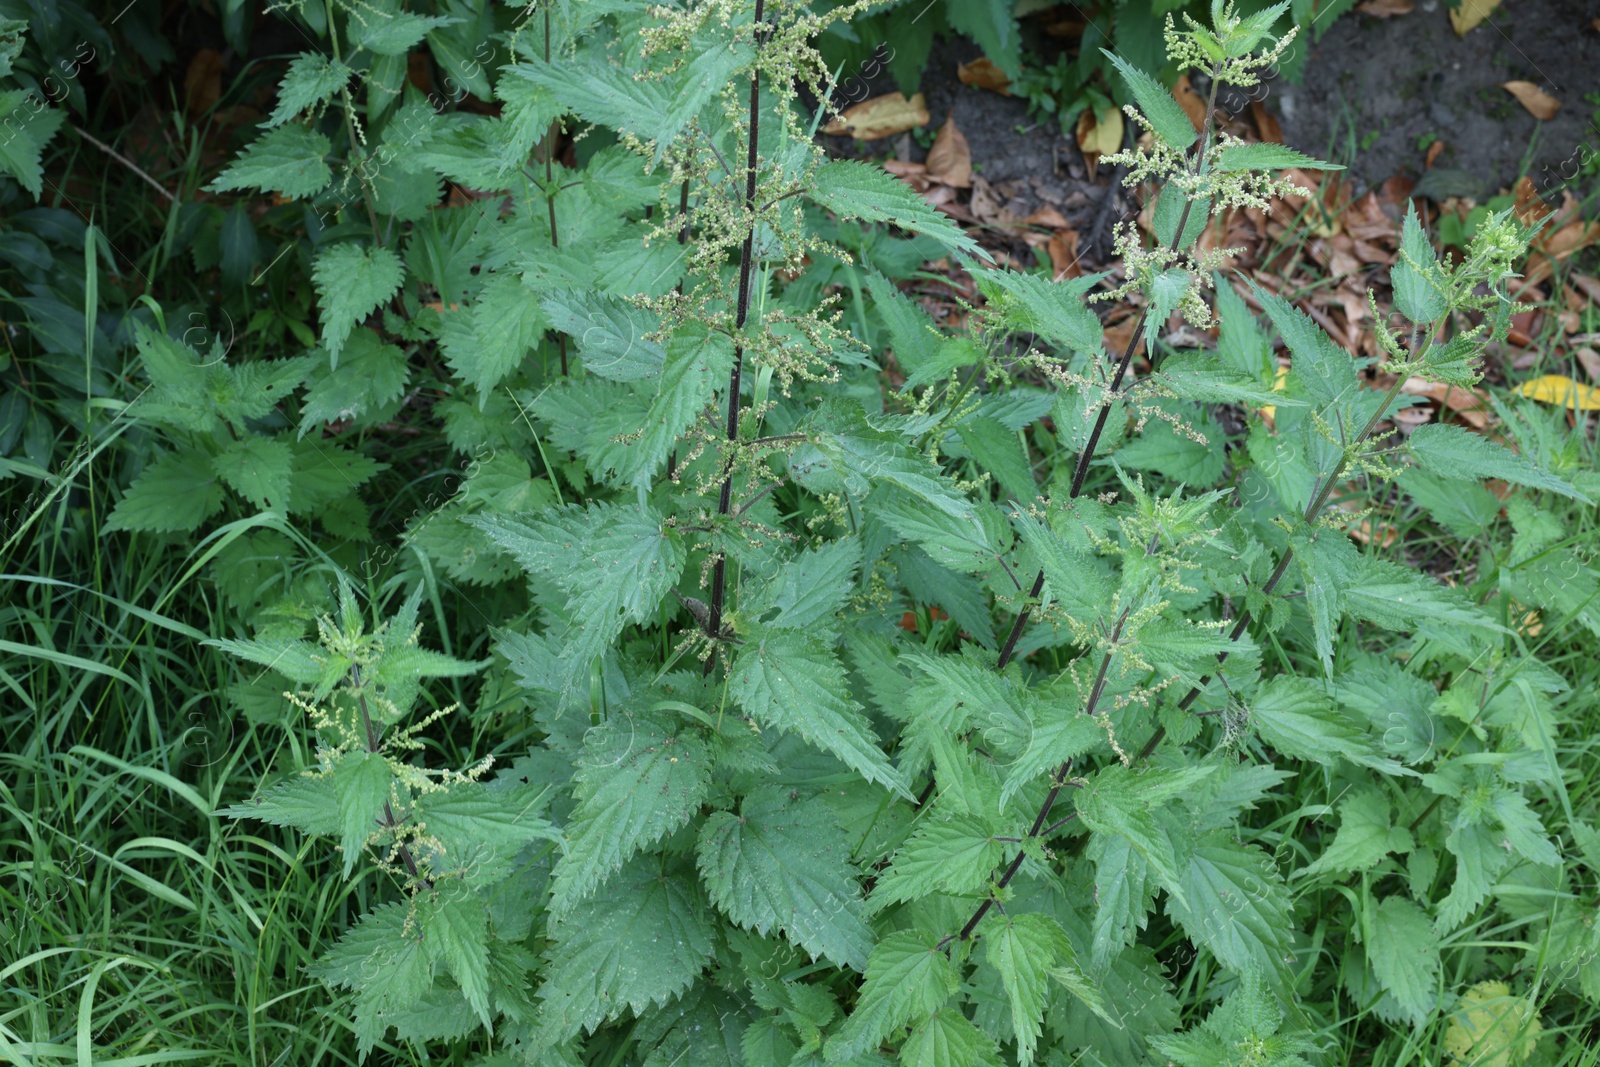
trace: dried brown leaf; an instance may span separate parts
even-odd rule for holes
[[[931,120],[922,93],[914,94],[909,100],[899,91],[867,100],[850,107],[823,128],[823,132],[833,135],[848,135],[861,140],[875,140],[927,125]]]
[[[1502,83],[1501,87],[1511,93],[1529,113],[1541,120],[1552,119],[1562,105],[1560,101],[1544,92],[1533,82],[1515,80]]]

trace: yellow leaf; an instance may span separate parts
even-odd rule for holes
[[[1600,410],[1600,389],[1578,383],[1568,377],[1560,375],[1545,375],[1523,383],[1518,390],[1520,395],[1542,403],[1557,404],[1573,410]]]
[[[1472,29],[1480,24],[1499,6],[1500,0],[1463,0],[1460,6],[1449,11],[1450,20],[1457,35],[1463,36]]]
[[[1092,108],[1087,108],[1080,114],[1076,128],[1076,138],[1091,173],[1097,165],[1100,155],[1114,153],[1121,149],[1124,130],[1122,113],[1113,106],[1097,117]]]
[[[1501,86],[1517,98],[1528,112],[1541,120],[1552,119],[1562,105],[1560,101],[1542,91],[1534,83],[1526,81],[1508,81]]]
[[[1474,986],[1463,995],[1446,1031],[1444,1045],[1453,1065],[1480,1067],[1513,1067],[1524,1062],[1533,1051],[1542,1028],[1536,1008],[1524,998],[1511,995],[1509,988],[1504,982],[1486,981]]]
[[[833,135],[846,134],[862,140],[873,140],[893,135],[926,125],[931,121],[922,93],[915,94],[909,100],[899,91],[864,101],[849,108],[824,127],[824,132]]]

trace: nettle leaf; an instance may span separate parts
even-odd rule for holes
[[[963,252],[987,261],[990,257],[975,241],[907,185],[877,166],[856,160],[830,160],[816,169],[809,193],[817,204],[843,218],[853,218],[868,222],[887,222],[907,230],[933,237],[954,251]]]
[[[344,877],[348,879],[362,855],[366,842],[377,832],[380,816],[389,800],[393,776],[386,758],[379,754],[363,751],[352,751],[344,754],[334,766],[331,775],[341,817],[341,847],[344,854]]]
[[[636,853],[689,823],[706,798],[710,776],[710,754],[703,742],[688,732],[670,732],[669,725],[645,716],[620,716],[589,731],[585,738],[585,752],[576,775],[579,804],[565,829],[566,848],[554,871],[549,911],[558,918],[568,915],[577,904],[594,893]]]
[[[659,327],[658,317],[618,297],[596,292],[572,290],[557,290],[542,296],[541,304],[553,327],[572,336],[587,371],[613,381],[634,381],[659,375],[666,358],[666,351],[662,344],[649,336]]]
[[[1281,298],[1252,282],[1252,289],[1292,354],[1291,377],[1319,408],[1353,397],[1359,387],[1353,356],[1339,345],[1310,317]]]
[[[1181,899],[1185,891],[1185,883],[1176,858],[1177,852],[1165,829],[1154,817],[1154,811],[1214,771],[1213,766],[1199,766],[1176,770],[1148,768],[1134,772],[1117,763],[1099,769],[1084,787],[1073,792],[1080,820],[1094,833],[1113,835],[1126,840],[1145,860],[1172,897]]]
[[[1059,348],[1094,355],[1104,352],[1104,334],[1100,321],[1086,303],[1085,296],[1106,275],[1100,274],[1053,282],[1039,275],[1006,270],[979,272],[973,279],[990,300],[999,303],[1005,322],[1018,330],[1034,333]]]
[[[648,485],[656,477],[674,446],[700,415],[718,382],[726,382],[733,362],[733,341],[727,335],[705,329],[697,324],[687,324],[668,341],[657,392],[640,421],[616,429],[625,444],[615,465],[618,477],[631,485]]]
[[[1410,831],[1402,826],[1390,826],[1390,801],[1379,789],[1367,787],[1355,791],[1339,803],[1340,822],[1337,832],[1313,862],[1293,873],[1295,878],[1308,877],[1323,873],[1340,874],[1369,869],[1391,854],[1406,854],[1415,846]]]
[[[308,835],[333,836],[341,832],[342,820],[332,778],[328,776],[303,775],[281,783],[247,802],[222,809],[218,814],[232,818],[253,818],[279,827],[293,827]]]
[[[1440,997],[1440,940],[1433,923],[1418,905],[1406,897],[1390,896],[1368,912],[1367,957],[1380,984],[1398,1003],[1401,1009],[1417,1028],[1421,1028],[1438,1005]]]
[[[404,268],[398,255],[389,248],[363,246],[352,243],[339,243],[320,251],[313,264],[312,274],[321,310],[322,342],[329,355],[331,366],[337,368],[340,353],[356,324],[391,298],[399,289],[404,276]]]
[[[1252,724],[1263,741],[1286,756],[1325,764],[1342,757],[1366,766],[1398,772],[1400,768],[1377,756],[1373,741],[1363,724],[1342,712],[1315,682],[1291,675],[1279,675],[1263,685],[1250,705]]]
[[[969,894],[990,884],[1004,855],[1004,844],[996,839],[999,832],[984,819],[970,814],[959,814],[945,818],[925,817],[912,837],[896,851],[889,867],[879,875],[870,902],[876,910],[896,903],[911,901],[939,892],[955,895]]]
[[[198,450],[164,453],[134,481],[113,510],[106,525],[107,530],[167,532],[192,532],[222,507],[224,500],[222,484],[209,456]]]
[[[0,174],[8,174],[16,178],[23,187],[37,199],[42,195],[43,171],[41,161],[43,150],[67,116],[64,109],[39,106],[39,96],[26,90],[18,89],[0,93],[0,125],[6,132],[0,139]]]
[[[652,509],[598,505],[583,511],[571,508],[560,514],[564,525],[522,523],[489,513],[465,517],[464,521],[484,531],[493,541],[513,554],[531,573],[549,575],[567,595],[568,626],[561,633],[561,659],[567,678],[564,692],[587,680],[592,663],[612,646],[628,622],[642,623],[651,618],[680,575],[687,556],[680,534]]]
[[[1037,498],[1039,491],[1024,445],[1016,432],[1008,430],[994,419],[978,417],[965,421],[956,429],[961,443],[980,469],[989,472],[1004,491],[1020,502],[1031,503]]]
[[[1265,171],[1294,169],[1323,170],[1344,170],[1344,166],[1315,159],[1281,144],[1262,142],[1258,143],[1227,145],[1217,150],[1208,161],[1217,171],[1232,172],[1252,170]]]
[[[938,945],[938,935],[916,930],[905,930],[888,935],[874,947],[867,966],[865,979],[855,1009],[829,1041],[824,1049],[828,1063],[846,1063],[876,1047],[901,1026],[934,1014],[958,988],[958,977],[949,956]]]
[[[539,343],[549,324],[532,292],[526,288],[515,274],[496,272],[487,279],[470,309],[446,314],[440,340],[447,360],[456,374],[476,388],[480,395],[480,410],[487,404],[488,394],[505,378],[518,368],[529,352]]]
[[[1198,136],[1196,129],[1174,97],[1150,76],[1111,51],[1102,49],[1102,54],[1108,58],[1125,82],[1142,112],[1155,132],[1161,139],[1180,151],[1192,145]]]
[[[926,314],[910,299],[876,270],[867,274],[867,286],[875,306],[888,330],[896,361],[909,375],[931,361],[943,340]]]
[[[1436,322],[1447,308],[1447,294],[1444,275],[1432,246],[1420,222],[1414,203],[1409,203],[1403,226],[1400,253],[1391,271],[1396,307],[1414,323],[1424,325]]]
[[[807,629],[829,622],[846,603],[856,585],[856,572],[862,561],[862,544],[856,537],[844,537],[815,547],[784,561],[773,578],[757,591],[751,601],[751,610],[763,624],[775,629]]]
[[[486,1027],[491,1023],[489,1007],[489,976],[488,915],[483,897],[458,884],[433,894],[423,894],[418,900],[418,920],[423,932],[423,941],[431,961],[444,967],[455,980],[468,1005]]]
[[[1155,885],[1149,874],[1148,863],[1127,837],[1108,834],[1092,834],[1089,841],[1088,858],[1095,862],[1095,897],[1097,906],[1093,926],[1092,961],[1095,968],[1102,971],[1137,937],[1137,931],[1146,927],[1149,912],[1153,906]]]
[[[360,1054],[365,1055],[384,1037],[395,1015],[418,1006],[434,987],[432,963],[421,940],[413,934],[411,907],[397,902],[379,906],[344,933],[337,943],[306,969],[310,975],[333,986],[354,991],[355,1030]]]
[[[940,510],[929,509],[908,493],[890,490],[873,493],[869,506],[871,511],[902,537],[914,543],[939,565],[962,574],[983,574],[992,569],[1005,546],[991,541],[991,531],[981,520],[977,513],[959,518]]]
[[[1209,950],[1225,967],[1240,973],[1254,969],[1283,978],[1287,975],[1291,905],[1288,891],[1271,857],[1256,847],[1236,842],[1228,830],[1218,830],[1199,839],[1182,872],[1182,894],[1168,894],[1165,910],[1197,944]]]
[[[290,124],[269,131],[251,143],[209,186],[210,191],[220,192],[244,189],[277,193],[287,199],[308,199],[327,187],[333,176],[326,159],[333,150],[326,136],[305,126]]]
[[[1073,964],[1073,949],[1065,932],[1055,919],[1043,914],[1019,914],[1003,916],[986,924],[984,931],[987,961],[999,973],[1011,1007],[1012,1023],[1017,1042],[1019,1064],[1032,1064],[1040,1033],[1051,973],[1061,963]]]
[[[913,1026],[900,1050],[898,1062],[904,1067],[1002,1067],[1003,1062],[994,1039],[974,1025],[959,1009],[945,1007]]]
[[[341,62],[319,53],[302,53],[294,59],[279,86],[277,103],[271,115],[263,125],[269,127],[278,127],[301,113],[324,103],[345,87],[352,74],[351,69]]]
[[[369,9],[363,11],[361,20],[352,20],[351,28],[355,44],[381,56],[404,56],[422,40],[431,30],[460,22],[460,18],[421,15],[409,12],[391,12]]]
[[[492,885],[509,873],[511,863],[526,844],[535,840],[559,841],[562,837],[538,811],[547,790],[530,785],[505,788],[470,782],[453,784],[446,790],[421,794],[415,800],[416,821],[425,826],[429,838],[438,840],[443,848],[429,859],[435,869],[463,872],[465,883],[473,887]]]
[[[885,786],[910,799],[911,795],[902,775],[890,765],[860,705],[850,698],[844,670],[832,648],[818,638],[798,631],[780,630],[748,636],[734,662],[729,683],[731,696],[760,724],[796,734],[817,747],[836,756],[868,780]]]
[[[705,903],[691,869],[647,855],[638,857],[610,880],[602,890],[550,925],[549,961],[540,990],[542,1035],[550,1045],[560,1043],[630,1010],[640,1014],[652,1005],[664,1005],[690,987],[710,959],[714,943]]]
[[[288,503],[293,453],[288,443],[270,438],[250,436],[235,441],[213,459],[213,469],[220,478],[258,509],[285,510]]]
[[[1435,922],[1440,932],[1447,932],[1461,925],[1475,912],[1487,897],[1501,871],[1509,865],[1512,855],[1485,825],[1463,822],[1454,827],[1445,841],[1446,849],[1456,857],[1456,872],[1450,891],[1437,907]]]
[[[850,860],[851,846],[828,810],[811,800],[790,800],[788,790],[768,786],[744,798],[738,814],[716,812],[702,825],[697,844],[698,867],[712,899],[736,924],[764,933],[778,929],[816,958],[825,956],[838,965],[864,971],[873,942],[854,866]]]
[[[1443,424],[1428,424],[1418,428],[1408,439],[1409,451],[1420,466],[1437,475],[1455,480],[1478,481],[1493,478],[1533,488],[1544,489],[1587,503],[1592,501],[1564,479],[1540,467],[1527,457],[1513,452],[1501,444],[1458,426]]]
[[[382,342],[374,331],[366,327],[357,327],[349,336],[344,348],[344,356],[335,367],[322,360],[313,371],[302,404],[298,438],[303,440],[308,434],[328,424],[350,421],[359,426],[369,426],[383,420],[397,408],[410,376],[410,366],[401,347]]]

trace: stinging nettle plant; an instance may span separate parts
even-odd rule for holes
[[[713,0],[661,8],[619,1],[541,9],[506,32],[510,60],[492,73],[501,117],[443,117],[406,102],[427,144],[401,161],[419,172],[519,191],[476,249],[490,263],[455,307],[423,308],[415,289],[463,276],[417,220],[405,258],[358,238],[319,252],[325,376],[387,344],[367,319],[399,289],[382,329],[441,348],[475,402],[447,416],[456,448],[526,447],[549,477],[495,467],[411,543],[458,580],[494,584],[519,567],[529,605],[520,623],[497,630],[493,663],[468,663],[419,647],[416,591],[387,624],[372,629],[348,588],[315,642],[276,634],[218,644],[284,677],[319,737],[316,767],[229,811],[338,840],[345,876],[376,877],[388,891],[314,967],[317,977],[348,992],[362,1052],[390,1041],[461,1042],[525,1063],[746,1063],[1311,1062],[1332,1027],[1296,996],[1322,960],[1308,923],[1346,908],[1343,988],[1386,1022],[1421,1025],[1445,998],[1444,946],[1506,871],[1563,864],[1528,795],[1560,784],[1517,700],[1552,702],[1548,667],[1513,689],[1487,672],[1516,652],[1510,630],[1461,591],[1359,549],[1343,531],[1361,516],[1328,507],[1350,478],[1397,479],[1415,494],[1485,479],[1582,498],[1571,481],[1501,444],[1448,426],[1423,426],[1398,448],[1381,437],[1407,375],[1466,386],[1483,342],[1510,319],[1505,287],[1528,236],[1508,212],[1485,221],[1465,259],[1441,262],[1411,213],[1393,275],[1395,316],[1372,305],[1393,388],[1367,388],[1361,363],[1277,293],[1252,291],[1291,358],[1282,376],[1268,335],[1197,238],[1216,216],[1291,189],[1279,170],[1323,166],[1289,149],[1199,132],[1160,85],[1114,56],[1150,140],[1124,157],[1133,179],[1158,184],[1153,244],[1123,227],[1120,272],[1064,282],[988,267],[978,246],[896,179],[863,162],[824,160],[813,141],[829,79],[809,43],[828,23],[799,0]],[[425,678],[485,673],[485,692],[516,691],[538,742],[501,769],[428,770],[419,756]],[[1208,26],[1167,27],[1170,57],[1220,86],[1249,86],[1290,42],[1272,32],[1287,3],[1244,18],[1217,0]],[[984,297],[963,336],[944,336],[887,275],[942,254],[966,266]],[[1337,802],[1337,825],[1293,848],[1243,818],[1295,774],[1321,779]],[[1558,947],[1583,995],[1600,996],[1593,928],[1565,914]],[[576,169],[528,159],[554,122],[585,140],[616,135]],[[1172,314],[1221,331],[1215,352],[1163,352],[1162,328]],[[1205,1021],[1181,1019],[1171,967],[1213,975]],[[1096,304],[1134,300],[1139,324],[1123,350],[1107,353]],[[1346,638],[1357,624],[1407,634],[1401,656]],[[1242,411],[1249,429],[1228,442],[1215,411]],[[887,388],[877,358],[888,347],[905,379]],[[1036,457],[1066,456],[1042,485]]]

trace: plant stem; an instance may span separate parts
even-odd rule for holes
[[[365,740],[365,749],[370,756],[379,752],[381,738],[372,719],[362,687],[362,680],[359,667],[352,666],[350,676],[355,692]],[[396,852],[412,878],[419,878],[419,868],[407,844],[396,836]],[[387,798],[384,803],[384,813],[380,825],[387,829],[398,831],[399,824]],[[422,878],[423,885],[432,888],[431,879]]]
[[[556,134],[560,120],[556,119],[548,130],[543,154],[546,174],[546,187],[545,191],[552,248],[560,248],[555,203],[555,190],[553,186],[553,160]],[[551,28],[549,6],[543,11],[543,60],[548,65],[550,61],[550,50]],[[557,334],[561,373],[564,378],[569,374],[566,334]]]
[[[744,205],[748,227],[742,247],[735,324],[735,333],[742,333],[748,317],[753,268],[759,125],[759,93],[760,71],[758,66],[751,71]],[[731,446],[736,446],[738,437],[741,380],[744,345],[737,343],[729,379],[726,424],[726,437]],[[726,554],[718,552],[713,571],[708,630],[713,635],[721,634],[726,588]],[[731,511],[734,456],[730,453],[719,496],[718,515],[726,518]],[[760,24],[764,15],[764,0],[756,0],[754,19],[758,48],[762,37]],[[715,660],[714,656],[707,660],[706,669],[708,674]]]
[[[1052,784],[1026,836],[1035,838],[1053,831],[1074,817],[1074,813],[1045,829],[1050,813],[1062,789],[1066,785],[1073,765],[1073,760],[1069,758],[1063,762],[1052,777]],[[1107,682],[1110,664],[1115,654],[1118,641],[1132,608],[1124,608],[1113,629],[1093,686],[1080,714],[1095,715]],[[947,935],[937,946],[942,950],[953,940],[965,941],[969,939],[988,911],[996,902],[996,895],[992,893],[984,899],[957,935]],[[996,885],[996,891],[1003,890],[1016,875],[1027,851],[1020,848]]]

